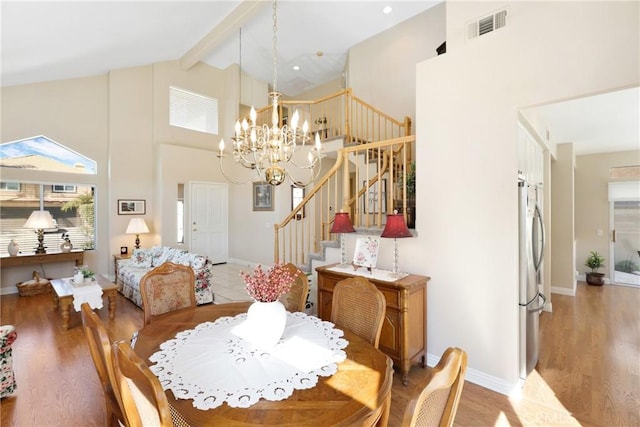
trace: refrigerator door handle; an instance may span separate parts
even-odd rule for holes
[[[535,209],[535,213],[534,218],[539,224],[539,228],[541,235],[540,243],[541,245],[537,252],[533,254],[534,264],[535,271],[537,272],[542,264],[545,244],[545,235],[544,224],[542,218],[541,211],[538,204],[536,202]],[[532,235],[532,242],[534,238]]]
[[[532,308],[527,308],[527,312],[530,313],[534,313],[539,312],[543,310],[546,303],[547,299],[542,293],[540,293],[537,295],[543,299],[542,305],[541,303],[538,307]]]

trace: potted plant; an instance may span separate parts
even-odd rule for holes
[[[590,255],[584,264],[592,270],[586,273],[586,280],[589,285],[598,286],[602,286],[604,283],[604,273],[598,273],[598,269],[601,267],[604,267],[604,263],[605,259],[596,251],[591,251]]]

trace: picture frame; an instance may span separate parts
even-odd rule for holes
[[[253,211],[274,211],[274,196],[273,187],[269,184],[265,182],[254,182],[253,185],[252,200],[253,198]]]
[[[291,187],[291,209],[292,211],[301,203],[305,196],[305,188],[301,187],[297,187],[293,184]],[[296,220],[300,220],[305,217],[305,207],[303,207],[301,211],[296,214]]]
[[[353,262],[353,266],[365,267],[371,269],[376,267],[380,243],[380,238],[368,236],[368,237],[357,239],[354,253]]]
[[[128,255],[128,247],[126,246],[121,246],[120,249],[120,254],[123,255]]]
[[[118,199],[117,204],[117,211],[118,215],[142,215],[146,214],[146,200]]]
[[[387,202],[386,179],[380,179],[371,186],[367,192],[367,196],[363,198],[363,214],[377,214],[380,198],[381,198],[381,208],[382,213],[387,213]],[[366,179],[363,183],[363,188],[367,188],[367,182]]]

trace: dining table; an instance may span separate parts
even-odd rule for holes
[[[332,324],[302,313],[290,313],[287,322],[298,320],[322,323],[325,328],[329,327],[333,333],[338,333],[344,341],[344,357],[336,363],[334,372],[317,376],[317,383],[309,388],[293,389],[287,397],[279,399],[260,398],[245,408],[225,402],[209,409],[198,409],[194,399],[176,397],[173,390],[162,384],[170,405],[190,426],[373,426],[386,426],[389,416],[393,370],[391,359],[368,342],[348,330],[335,330]],[[177,310],[157,317],[138,332],[133,350],[147,362],[153,371],[154,361],[165,357],[161,349],[176,341],[176,337],[192,334],[200,328],[211,326],[211,322],[218,323],[222,321],[228,323],[236,318],[242,319],[252,302],[233,302],[222,304],[210,304]],[[212,375],[204,367],[198,371],[198,355],[194,355],[192,360],[197,375]],[[215,373],[232,372],[232,367],[216,366]],[[250,381],[251,370],[244,373]]]

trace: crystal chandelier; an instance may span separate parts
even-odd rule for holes
[[[235,122],[235,134],[232,138],[232,156],[234,161],[245,168],[254,170],[258,176],[248,181],[263,181],[275,186],[280,185],[287,177],[294,186],[303,187],[314,181],[320,172],[320,163],[323,156],[320,142],[319,133],[315,133],[315,144],[311,148],[308,122],[305,120],[300,129],[298,126],[300,117],[297,109],[292,116],[290,123],[280,127],[278,102],[281,95],[277,90],[277,0],[273,1],[273,91],[269,94],[272,111],[271,126],[266,124],[260,125],[256,124],[257,112],[252,105],[248,121],[246,117]],[[224,140],[220,139],[218,156],[220,168],[223,175],[228,181],[240,183],[228,177],[223,168],[223,162],[226,157]],[[309,179],[305,182],[292,177],[291,172],[292,167],[303,170],[309,170]],[[309,149],[305,164],[297,164],[293,158],[294,153],[306,147]]]

